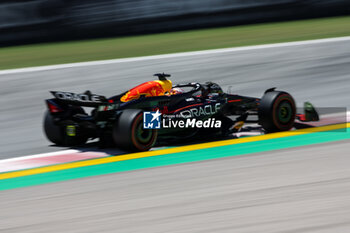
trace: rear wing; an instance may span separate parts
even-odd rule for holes
[[[58,91],[50,91],[57,100],[62,103],[74,105],[90,107],[96,107],[102,104],[104,104],[108,103],[108,99],[104,96],[93,94],[89,91],[87,91],[84,93],[79,94],[75,93]]]

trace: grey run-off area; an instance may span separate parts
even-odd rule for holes
[[[29,233],[64,232],[87,233],[103,232],[186,233],[255,233],[260,232],[277,233],[321,233],[350,232],[350,172],[349,167],[350,159],[348,155],[350,141],[340,142],[229,158],[149,169],[101,176],[0,192],[0,232],[5,233],[25,232]]]
[[[51,97],[50,90],[57,90],[77,92],[83,92],[88,89],[95,93],[110,96],[120,93],[136,85],[153,79],[152,74],[159,72],[171,73],[173,83],[214,81],[222,85],[226,91],[229,87],[235,93],[260,97],[266,89],[273,87],[290,92],[295,98],[300,108],[304,101],[311,101],[316,107],[350,107],[349,89],[350,85],[350,41],[339,41],[328,43],[250,50],[203,55],[199,55],[120,63],[43,71],[0,75],[0,158],[6,158],[60,150],[65,148],[51,147],[42,132],[42,120],[46,107],[43,100]]]

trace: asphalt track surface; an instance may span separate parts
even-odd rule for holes
[[[124,232],[180,233],[215,232],[267,232],[271,233],[280,232],[313,232],[317,233],[332,232],[350,232],[350,177],[348,149],[350,145],[349,140],[335,143],[310,146],[251,155],[149,169],[100,176],[0,192],[0,232],[17,232],[35,233],[46,232]]]
[[[6,232],[287,232],[350,232],[350,198],[349,141],[338,142],[222,159],[120,173],[0,192],[0,232]],[[101,94],[112,95],[150,79],[150,74],[164,71],[173,74],[173,82],[185,82],[214,80],[223,86],[226,91],[230,85],[232,91],[245,95],[261,96],[265,89],[275,86],[292,93],[299,105],[306,99],[321,107],[350,107],[350,97],[348,90],[350,79],[350,41],[280,48],[253,50],[227,53],[125,63],[5,75],[0,75],[0,104],[1,108],[0,123],[0,155],[4,158],[60,150],[55,147],[49,147],[41,131],[42,115],[44,111],[43,99],[50,97],[47,90],[81,91],[88,89]]]
[[[163,71],[172,74],[173,83],[215,81],[222,85],[226,92],[230,87],[233,93],[261,97],[264,91],[272,86],[289,92],[293,95],[300,107],[307,99],[319,107],[350,107],[350,97],[348,93],[350,85],[350,41],[346,41],[276,48],[271,48],[195,56],[191,56],[102,65],[13,74],[0,74],[0,104],[1,108],[0,121],[0,158],[6,158],[55,151],[65,149],[51,146],[42,133],[42,120],[45,109],[44,99],[52,97],[48,90],[57,90],[77,92],[82,92],[89,89],[95,93],[111,96],[124,91],[142,82],[152,80],[152,74]]]

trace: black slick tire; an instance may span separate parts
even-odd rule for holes
[[[147,151],[152,148],[152,146],[156,143],[157,137],[157,130],[153,129],[143,129],[143,111],[135,109],[125,109],[121,114],[115,123],[113,130],[113,138],[116,146],[122,149],[129,151]]]
[[[294,125],[296,114],[296,107],[295,102],[292,96],[286,92],[276,91],[266,92],[260,101],[258,110],[259,124],[268,132],[272,132],[287,131],[291,129]]]
[[[55,123],[51,114],[47,111],[45,114],[43,128],[44,128],[44,132],[48,140],[55,144],[59,146],[75,146],[85,144],[88,139],[88,138],[82,131],[77,123],[71,120],[69,120],[63,121],[59,123]],[[69,136],[66,131],[68,126],[70,126],[74,128],[74,136]]]

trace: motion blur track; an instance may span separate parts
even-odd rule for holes
[[[0,174],[0,190],[3,190],[66,180],[113,173],[163,166],[221,158],[282,149],[350,139],[350,134],[347,129],[350,127],[349,123],[293,131],[277,133],[259,136],[206,143],[154,151],[137,153],[77,162],[31,169]]]
[[[347,91],[350,84],[350,39],[346,37],[301,42],[297,42],[217,50],[204,51],[108,61],[102,61],[80,64],[65,64],[58,67],[37,67],[4,71],[0,71],[0,104],[1,108],[0,121],[0,159],[59,151],[67,148],[52,147],[43,134],[42,129],[42,119],[45,109],[44,99],[51,97],[49,90],[56,90],[78,92],[89,90],[95,93],[110,96],[120,93],[143,82],[153,79],[152,74],[163,71],[171,74],[173,83],[201,82],[212,81],[217,82],[226,90],[243,95],[261,97],[265,90],[272,87],[287,91],[292,94],[296,101],[298,106],[302,106],[304,101],[310,101],[317,107],[350,107],[350,96]]]
[[[350,232],[350,159],[349,155],[350,141],[348,124],[321,129],[325,132],[312,132],[298,131],[280,138],[278,133],[264,136],[252,137],[256,141],[248,142],[248,138],[239,139],[233,144],[199,148],[182,152],[172,148],[164,152],[173,154],[156,155],[157,151],[148,153],[155,156],[121,161],[121,156],[109,157],[104,160],[96,160],[104,163],[54,171],[47,170],[43,173],[31,174],[1,173],[0,188],[0,227],[0,232],[31,232],[35,233],[58,232],[104,232],[205,233],[260,232],[279,233],[284,232],[321,233]],[[42,132],[43,99],[50,97],[48,90],[58,90],[80,92],[89,89],[96,93],[111,96],[150,79],[153,73],[165,71],[172,74],[173,83],[214,81],[238,94],[261,97],[265,89],[276,86],[291,93],[300,107],[304,101],[310,101],[317,107],[350,107],[350,40],[339,41],[331,39],[327,42],[278,47],[252,49],[213,54],[205,54],[118,63],[4,74],[0,75],[0,139],[0,159],[63,150],[49,145]],[[105,174],[113,168],[116,173]],[[222,158],[214,159],[217,153]],[[60,180],[67,181],[51,183]],[[30,185],[36,186],[21,188]]]
[[[350,107],[350,98],[348,94],[350,66],[350,42],[349,37],[310,41],[276,44],[208,51],[204,51],[129,59],[93,62],[2,71],[0,76],[1,96],[0,103],[2,110],[0,117],[0,157],[5,158],[62,150],[64,148],[50,147],[42,132],[42,116],[45,110],[44,99],[50,97],[48,90],[57,90],[79,92],[89,89],[95,93],[110,96],[123,91],[142,82],[150,80],[153,73],[165,71],[173,75],[172,79],[173,83],[214,81],[228,89],[231,85],[231,90],[239,94],[260,97],[267,88],[276,86],[281,90],[286,90],[294,96],[299,106],[305,101],[311,101],[317,107]],[[0,189],[4,189],[54,181],[45,176],[50,174],[55,175],[63,180],[126,170],[137,169],[161,165],[170,165],[166,157],[176,158],[176,163],[196,161],[195,156],[183,156],[183,161],[180,160],[182,153],[194,155],[198,152],[199,160],[215,158],[209,157],[220,153],[215,149],[202,149],[198,147],[186,152],[182,152],[171,149],[160,152],[148,152],[150,156],[159,153],[174,153],[169,155],[155,156],[124,161],[119,161],[137,154],[107,158],[99,160],[100,164],[93,165],[90,161],[78,162],[81,166],[69,169],[72,164],[65,164],[57,170],[49,170],[56,167],[43,167],[38,174],[34,172],[38,170],[26,170],[21,173],[6,173],[1,175],[3,179]],[[259,146],[251,146],[255,150],[241,151],[236,148],[221,147],[217,143],[214,147],[220,148],[222,156],[229,156],[259,152]],[[323,133],[305,134],[309,136],[321,134],[323,140],[315,139],[317,142],[348,138],[346,133],[329,134]],[[104,167],[96,170],[96,166],[109,166],[117,170],[109,170]],[[122,166],[124,162],[131,162],[137,165],[129,166]],[[276,149],[283,148],[283,143],[276,143]],[[84,173],[85,169],[94,168],[92,173]],[[161,162],[154,163],[150,159],[161,159]],[[206,157],[200,154],[209,150]],[[67,173],[74,173],[76,176],[66,176]],[[293,137],[282,137],[286,140]],[[32,181],[24,180],[30,177]],[[22,174],[17,177],[13,174]],[[147,163],[142,162],[147,158]],[[234,143],[243,142],[238,140]],[[241,145],[250,145],[246,143]]]

